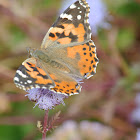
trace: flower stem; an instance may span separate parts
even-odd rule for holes
[[[48,130],[47,127],[48,123],[47,125],[48,119],[48,114],[49,110],[46,110],[44,118],[44,123],[43,127],[42,140],[46,140],[46,134]]]

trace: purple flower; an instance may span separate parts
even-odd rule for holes
[[[130,120],[137,128],[136,140],[140,140],[140,93],[138,93],[135,98],[135,104],[136,106],[133,110],[130,115]]]
[[[140,124],[140,93],[138,93],[135,98],[135,102],[136,106],[133,110],[130,115],[130,121],[135,124],[135,125]]]
[[[109,16],[106,5],[104,4],[102,0],[87,0],[88,3],[90,7],[90,11],[89,20],[91,27],[91,28],[93,35],[97,35],[97,32],[98,28],[103,28],[107,29],[110,28],[110,24],[107,21],[108,19],[109,21],[111,16]],[[68,6],[69,6],[77,0],[70,0],[72,1],[66,0],[65,0],[62,2],[62,6],[59,12],[60,15]]]
[[[132,112],[130,115],[131,115],[130,118],[132,123],[136,124],[134,125],[140,124],[140,107],[136,107]]]
[[[137,129],[136,140],[140,140],[140,129],[139,128]]]
[[[114,134],[114,132],[112,128],[96,122],[82,121],[79,123],[76,122],[71,120],[67,120],[69,121],[66,121],[60,126],[56,129],[54,130],[53,134],[46,138],[48,139],[45,140],[84,140],[82,139],[91,140],[111,140],[113,138]]]
[[[56,93],[47,89],[33,88],[35,89],[32,89],[26,92],[30,93],[24,96],[28,96],[28,98],[32,101],[36,102],[35,106],[39,105],[38,106],[39,108],[45,110],[53,109],[56,105],[58,105],[62,103],[64,106],[65,104],[63,100],[69,96],[62,94],[60,94]]]

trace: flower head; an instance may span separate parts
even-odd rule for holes
[[[26,92],[30,93],[26,95],[31,101],[35,101],[36,102],[35,106],[39,105],[38,106],[39,108],[45,110],[52,109],[57,105],[61,104],[61,102],[64,106],[65,104],[63,100],[66,98],[67,98],[67,96],[63,94],[59,94],[54,92],[47,89],[33,88],[35,89],[32,89]]]
[[[113,138],[114,134],[113,129],[107,126],[102,125],[101,123],[85,121],[81,121],[79,125],[77,122],[73,121],[68,120],[70,121],[65,121],[61,126],[57,128],[51,136],[47,137],[47,140],[51,140],[58,139],[56,140],[68,139],[83,140],[81,139],[96,140],[108,140]]]
[[[135,104],[136,106],[130,114],[130,120],[134,125],[139,126],[140,126],[140,93],[138,93],[135,98]]]
[[[138,129],[137,128],[136,140],[140,140],[140,93],[138,93],[135,98],[135,104],[136,106],[130,114],[130,120]]]
[[[108,13],[106,5],[104,4],[102,0],[87,0],[88,3],[90,7],[89,21],[91,26],[91,28],[93,35],[97,35],[97,32],[98,28],[110,28],[110,24],[106,21],[111,19],[110,18],[110,17]],[[74,2],[77,0],[73,0],[69,1],[70,0],[65,0],[62,2],[62,6],[59,12],[60,15],[68,6],[69,6]]]

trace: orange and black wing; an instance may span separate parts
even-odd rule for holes
[[[55,23],[52,26],[44,38],[43,42],[42,43],[41,48],[45,48],[56,47],[62,47],[78,45],[89,41],[91,37],[91,31],[90,26],[88,21],[89,17],[90,8],[86,1],[87,0],[80,0],[78,1],[77,1],[66,9],[59,17]]]
[[[34,58],[30,58],[26,60],[22,63],[22,64],[18,69],[16,72],[14,79],[14,83],[15,83],[18,88],[19,86],[19,88],[24,90],[27,91],[34,88],[41,88],[48,89],[55,86],[54,82],[53,81],[50,77],[50,76],[46,74],[46,72],[39,67],[37,67],[37,64],[35,59]]]

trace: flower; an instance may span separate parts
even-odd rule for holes
[[[137,129],[136,140],[140,140],[140,129],[139,128]]]
[[[52,109],[57,105],[61,104],[61,102],[64,106],[65,104],[63,100],[68,97],[69,96],[67,96],[63,94],[59,94],[49,90],[50,89],[42,89],[38,88],[34,88],[26,92],[30,93],[25,95],[26,96],[32,101],[35,101],[36,102],[35,106],[37,106],[41,109],[46,110]]]
[[[132,122],[139,123],[140,123],[140,108],[138,107],[134,109],[131,115]]]
[[[82,134],[86,136],[86,135],[88,136],[87,139],[96,140],[107,140],[112,139],[113,135],[113,129],[100,123],[96,122],[92,123],[94,122],[84,121],[83,121],[80,123],[80,127]]]
[[[133,110],[130,115],[130,121],[137,127],[136,140],[140,140],[140,93],[137,93],[136,97],[135,98],[135,104],[136,106]]]
[[[73,139],[78,140],[86,139],[91,140],[108,140],[113,138],[114,134],[113,129],[104,125],[101,124],[101,123],[85,121],[81,121],[79,125],[77,122],[71,120],[67,120],[69,121],[66,121],[59,127],[55,130],[53,134],[46,138],[48,139],[45,140],[56,140],[54,139],[60,140],[64,139],[66,140],[70,139],[71,140]]]
[[[100,28],[109,29],[111,27],[109,23],[106,21],[111,19],[111,16],[109,16],[106,5],[104,4],[102,0],[87,0],[88,3],[90,7],[90,11],[89,20],[91,27],[91,28],[93,35],[97,35],[97,31],[99,27]],[[62,2],[62,6],[59,12],[60,15],[68,6],[69,6],[76,1],[74,0],[70,0],[72,1],[66,0],[65,0]]]
[[[137,125],[140,126],[140,93],[138,93],[135,98],[135,104],[136,106],[133,110],[130,115],[130,120],[133,124],[137,126]]]

